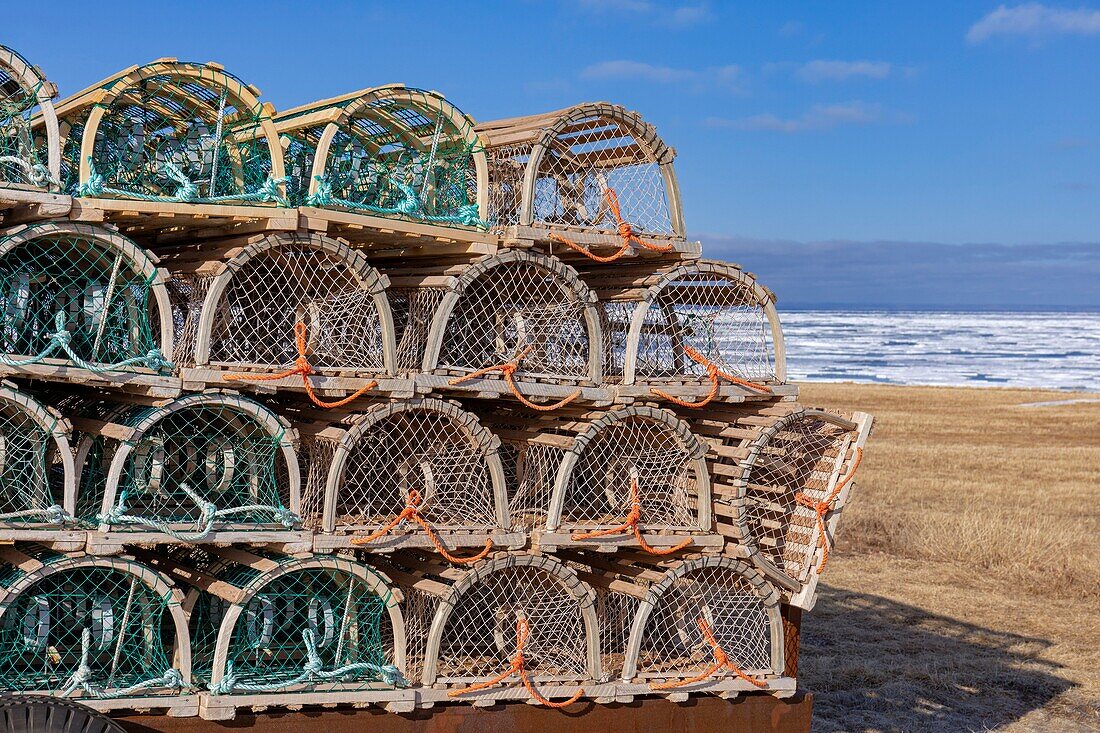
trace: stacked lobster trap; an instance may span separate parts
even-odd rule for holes
[[[219,720],[270,706],[380,705],[397,712],[462,701],[482,707],[513,699],[556,708],[658,695],[680,703],[692,695],[794,694],[800,613],[811,609],[872,423],[870,416],[803,407],[788,376],[775,294],[739,265],[703,258],[700,244],[687,241],[672,149],[638,113],[604,102],[480,125],[436,91],[381,85],[278,113],[253,87],[216,65],[164,59],[132,67],[61,101],[42,72],[9,49],[0,50],[0,690],[70,696],[102,709],[156,709]]]

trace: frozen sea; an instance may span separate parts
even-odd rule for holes
[[[967,386],[1040,387],[1068,390],[1100,391],[1100,312],[973,312],[796,310],[779,312],[785,333],[789,377],[795,380]]]

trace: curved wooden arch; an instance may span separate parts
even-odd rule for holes
[[[70,438],[72,430],[70,423],[54,408],[45,406],[29,396],[5,385],[0,385],[0,402],[11,405],[17,410],[27,415],[48,435],[53,439],[62,465],[63,476],[61,505],[70,516],[74,516],[76,509],[76,471],[73,451],[71,447]]]
[[[572,295],[585,307],[585,321],[589,339],[589,379],[597,385],[602,381],[603,367],[603,347],[602,326],[596,305],[597,301],[596,295],[584,282],[574,268],[555,257],[530,250],[508,249],[500,253],[481,257],[465,269],[451,284],[438,307],[430,325],[421,370],[427,374],[437,370],[444,339],[450,319],[456,306],[470,284],[497,267],[510,264],[527,263],[535,266],[554,276],[563,293]]]
[[[544,571],[560,582],[579,604],[586,634],[587,656],[587,671],[591,680],[602,680],[602,663],[600,653],[599,626],[596,610],[596,595],[594,590],[578,576],[574,570],[551,556],[515,553],[480,562],[458,580],[440,597],[430,628],[426,648],[422,682],[426,687],[435,684],[438,679],[438,659],[443,633],[454,609],[468,590],[491,575],[509,568],[524,567]]]
[[[708,274],[737,284],[749,290],[765,314],[771,331],[776,381],[783,383],[787,378],[784,332],[775,306],[776,302],[773,293],[759,284],[755,276],[730,263],[713,260],[700,259],[677,265],[658,274],[659,280],[645,291],[632,314],[626,345],[623,380],[626,385],[635,384],[638,352],[646,317],[651,307],[665,288],[683,278],[701,274]]]
[[[626,651],[622,676],[623,681],[630,682],[637,676],[637,665],[646,624],[653,610],[664,594],[680,579],[692,572],[706,568],[724,568],[736,573],[750,584],[764,605],[769,619],[771,656],[771,674],[781,676],[784,671],[783,625],[781,615],[779,594],[753,566],[743,561],[726,556],[703,556],[693,559],[685,560],[667,572],[663,578],[649,588],[637,611],[633,621]]]
[[[289,510],[296,514],[300,509],[300,473],[295,446],[294,431],[287,421],[259,403],[231,392],[212,391],[204,393],[188,395],[174,400],[163,406],[154,409],[130,426],[131,432],[128,439],[121,441],[111,461],[106,481],[101,511],[105,517],[111,512],[117,499],[118,487],[129,458],[148,432],[160,421],[170,415],[189,408],[218,406],[232,410],[245,417],[250,418],[266,430],[271,437],[277,440],[287,468],[288,482]],[[112,525],[101,523],[99,531],[109,531]]]
[[[462,431],[484,456],[492,485],[496,517],[499,528],[506,530],[511,529],[506,482],[503,465],[499,453],[500,439],[479,423],[476,416],[454,403],[430,397],[412,399],[378,405],[367,412],[356,416],[354,424],[340,439],[331,462],[325,489],[322,531],[333,532],[336,528],[336,514],[339,490],[343,484],[344,472],[352,450],[368,431],[378,424],[398,414],[415,411],[431,411],[445,415]]]
[[[560,111],[554,122],[544,129],[532,149],[526,166],[521,200],[520,225],[531,226],[534,222],[534,205],[536,185],[543,158],[552,145],[552,141],[572,124],[587,117],[598,116],[617,123],[631,132],[636,142],[651,155],[652,161],[658,164],[665,186],[669,207],[669,217],[674,235],[682,238],[686,236],[679,188],[673,164],[675,153],[674,149],[666,145],[657,133],[655,127],[647,122],[637,113],[618,105],[605,102],[579,104]]]
[[[277,132],[272,120],[274,112],[270,105],[260,102],[257,88],[226,72],[220,65],[212,63],[201,64],[179,61],[173,58],[164,58],[142,66],[134,67],[110,79],[96,91],[87,94],[91,107],[83,132],[80,151],[79,182],[82,186],[89,182],[96,135],[105,113],[123,93],[142,81],[159,76],[168,76],[180,81],[212,86],[225,91],[237,110],[247,109],[257,116],[258,136],[264,137],[271,160],[270,177],[277,181],[285,176],[284,162]]]
[[[707,532],[711,531],[712,513],[710,473],[706,464],[707,445],[694,434],[686,423],[668,410],[656,407],[641,405],[621,408],[605,413],[593,421],[577,436],[573,445],[565,454],[557,470],[547,521],[547,531],[555,531],[560,527],[566,494],[574,470],[586,448],[600,433],[612,426],[634,418],[646,420],[663,425],[679,437],[687,449],[693,468],[697,490],[697,526],[700,531]]]
[[[6,589],[6,593],[0,601],[0,619],[19,595],[40,581],[54,574],[82,568],[104,568],[124,573],[136,578],[163,599],[173,622],[176,637],[175,664],[182,676],[184,687],[191,685],[192,664],[190,636],[186,617],[181,604],[183,594],[161,573],[135,560],[118,557],[83,555],[60,555],[43,562],[19,578]]]
[[[114,231],[92,225],[69,221],[56,221],[30,225],[15,230],[0,240],[0,261],[17,247],[33,240],[50,238],[55,236],[80,238],[115,252],[131,263],[135,271],[147,279],[150,291],[156,304],[160,342],[159,347],[165,359],[171,362],[174,345],[174,328],[171,304],[166,284],[169,278],[167,272],[157,266],[159,259],[152,253],[140,247],[128,238]]]
[[[315,232],[305,233],[279,232],[250,244],[223,264],[208,288],[200,313],[195,345],[195,366],[204,366],[209,364],[213,326],[219,303],[236,274],[253,259],[283,247],[308,247],[327,253],[343,262],[352,272],[360,283],[361,289],[370,294],[380,319],[383,343],[383,361],[385,373],[391,375],[396,373],[397,361],[395,332],[392,312],[386,291],[390,280],[370,264],[362,253],[341,242]]]
[[[400,604],[403,597],[399,590],[382,573],[367,565],[337,556],[326,555],[303,558],[282,557],[275,561],[277,566],[258,575],[243,588],[243,596],[228,607],[218,630],[211,674],[211,687],[217,685],[224,679],[229,655],[229,647],[236,624],[250,601],[271,582],[288,574],[313,569],[319,569],[345,573],[361,579],[374,594],[384,601],[393,631],[394,645],[394,666],[404,672],[406,664],[406,643],[404,622]],[[198,596],[198,589],[193,589],[188,595],[187,609],[193,609]]]
[[[52,100],[57,96],[57,87],[47,80],[38,67],[32,65],[23,57],[11,48],[0,45],[0,67],[12,75],[24,89],[34,93],[45,130],[47,147],[47,168],[51,176],[55,181],[60,179],[60,162],[61,158],[59,122]],[[56,184],[51,184],[51,190],[56,189]]]

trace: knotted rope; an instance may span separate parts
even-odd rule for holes
[[[104,176],[98,173],[90,155],[89,158],[89,179],[77,187],[77,197],[97,197],[107,194],[151,202],[200,203],[216,203],[238,201],[246,202],[253,201],[276,203],[284,207],[291,207],[289,203],[279,190],[279,186],[289,181],[288,177],[274,178],[269,175],[258,190],[247,193],[202,197],[198,196],[198,185],[191,181],[181,169],[170,161],[163,164],[159,170],[167,177],[180,185],[172,196],[166,196],[130,191],[108,187]]]
[[[317,186],[315,192],[307,197],[306,204],[310,206],[321,207],[336,205],[355,210],[360,210],[383,215],[402,215],[433,223],[458,224],[487,229],[489,224],[479,218],[479,212],[476,204],[467,204],[459,206],[452,215],[429,215],[423,211],[421,199],[412,186],[389,177],[390,183],[401,192],[403,198],[393,207],[381,207],[341,198],[335,196],[331,182],[325,176],[316,176]]]
[[[817,545],[822,549],[822,559],[816,571],[820,574],[828,561],[830,549],[827,537],[825,518],[827,514],[833,510],[833,505],[841,492],[854,476],[862,459],[862,448],[858,447],[855,450],[855,459],[851,468],[846,476],[838,482],[834,488],[824,500],[818,501],[801,491],[796,493],[794,498],[799,505],[809,508],[814,512],[819,532],[818,533]]]
[[[491,537],[486,540],[484,548],[474,556],[466,557],[459,557],[451,554],[444,546],[429,522],[420,515],[419,510],[422,500],[420,492],[416,489],[410,489],[406,505],[400,513],[384,526],[367,537],[359,537],[352,539],[352,545],[363,545],[374,541],[386,535],[403,521],[410,520],[418,524],[425,532],[435,548],[445,559],[454,564],[470,564],[485,558],[494,545]]]
[[[81,659],[78,667],[70,677],[61,692],[57,693],[61,697],[67,697],[79,689],[97,699],[111,699],[131,696],[138,692],[157,688],[180,689],[184,683],[182,672],[170,667],[159,677],[147,680],[127,687],[109,691],[91,684],[92,670],[90,665],[91,629],[86,627],[82,633]]]
[[[209,688],[213,695],[228,694],[238,690],[245,692],[270,692],[305,683],[323,682],[341,678],[353,673],[367,671],[391,686],[395,687],[409,684],[395,665],[380,665],[364,662],[348,664],[327,671],[323,669],[324,664],[317,649],[315,633],[307,627],[302,633],[307,657],[300,674],[292,679],[273,683],[251,683],[241,682],[235,673],[232,659],[227,661],[226,672],[220,681]]]
[[[535,346],[531,345],[518,352],[511,361],[477,370],[466,375],[449,380],[450,385],[455,386],[496,371],[500,371],[506,383],[515,397],[524,405],[534,410],[544,412],[552,411],[562,407],[573,401],[582,394],[582,390],[578,388],[574,393],[555,403],[549,404],[539,404],[531,401],[521,394],[514,381],[513,376],[523,358],[529,354]]]
[[[761,392],[770,394],[773,390],[766,385],[756,383],[736,377],[724,371],[716,364],[705,357],[692,347],[684,345],[684,351],[690,358],[706,368],[708,377],[711,382],[711,387],[708,393],[702,400],[693,402],[681,399],[655,387],[651,388],[651,392],[679,406],[687,408],[700,408],[706,406],[718,395],[719,387],[719,377],[738,385]]]
[[[0,520],[4,522],[21,519],[28,519],[38,517],[42,517],[45,523],[59,525],[76,522],[75,518],[70,515],[62,506],[56,504],[40,509],[31,509],[9,512],[0,514]]]
[[[153,347],[144,355],[109,364],[94,364],[83,360],[71,347],[72,335],[66,328],[64,311],[59,311],[54,320],[55,330],[50,335],[46,345],[37,355],[18,361],[0,353],[0,364],[12,367],[19,367],[40,363],[58,351],[64,353],[73,364],[79,368],[98,373],[120,370],[130,366],[142,366],[154,371],[170,370],[173,365],[166,360],[158,348]],[[106,312],[102,316],[106,318]]]
[[[46,166],[40,163],[32,163],[22,158],[15,156],[5,155],[0,157],[0,164],[14,165],[22,169],[24,176],[31,185],[42,188],[51,183],[56,185],[60,185],[59,181],[53,177]]]
[[[527,670],[524,649],[530,633],[530,625],[525,616],[519,615],[516,626],[516,652],[507,669],[491,678],[464,688],[448,692],[448,696],[454,697],[488,688],[499,683],[513,674],[518,674],[522,683],[534,700],[547,707],[554,708],[563,708],[575,702],[585,694],[583,688],[578,689],[571,697],[563,701],[553,702],[544,697],[535,687],[530,678]]]
[[[640,525],[642,509],[637,478],[631,477],[631,508],[622,524],[611,528],[573,534],[571,540],[576,541],[632,532],[638,542],[641,549],[647,553],[660,556],[669,555],[690,546],[694,541],[690,538],[686,539],[674,546],[662,549],[655,548],[648,544],[641,533]]]
[[[767,687],[766,681],[749,676],[736,666],[720,646],[712,630],[703,617],[697,618],[697,623],[706,641],[711,645],[714,663],[700,674],[690,678],[657,684],[650,684],[651,689],[658,690],[674,689],[705,680],[723,669],[733,672],[735,676],[759,688]]]
[[[317,395],[309,377],[315,373],[307,357],[308,345],[308,330],[305,322],[299,321],[295,323],[294,330],[298,355],[293,368],[273,375],[251,374],[232,374],[224,376],[227,381],[273,381],[283,379],[295,375],[300,375],[308,397],[317,406],[326,409],[341,407],[350,403],[377,386],[377,381],[372,381],[349,396],[342,399],[330,402],[321,400]]]
[[[604,197],[609,209],[616,221],[616,227],[621,240],[621,246],[616,252],[608,256],[598,256],[589,249],[555,232],[548,235],[551,240],[559,242],[597,262],[606,263],[618,260],[628,252],[633,244],[654,252],[666,253],[673,249],[672,244],[660,245],[643,241],[633,230],[632,225],[623,218],[617,194],[613,188],[608,187],[605,191]]]

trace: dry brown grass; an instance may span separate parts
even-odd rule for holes
[[[1100,561],[1092,545],[1100,532],[1100,402],[1026,408],[1019,404],[1079,396],[1039,391],[810,384],[803,387],[803,403],[868,411],[877,417],[855,495],[840,527],[839,549],[826,571],[819,606],[806,617],[801,684],[818,693],[815,730],[902,731],[1028,730],[1045,731],[1100,730]]]

